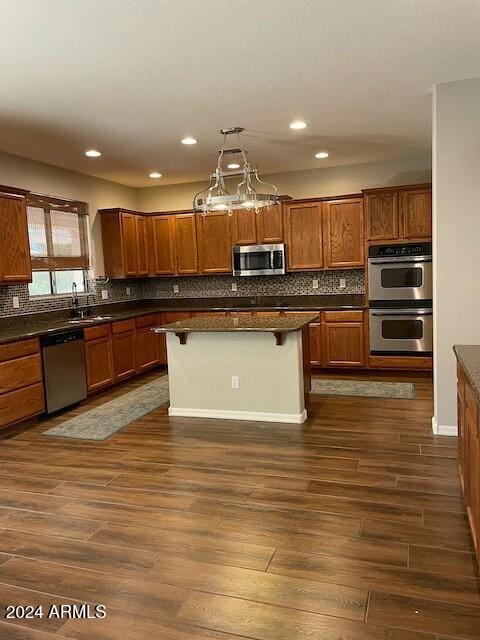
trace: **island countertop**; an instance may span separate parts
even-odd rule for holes
[[[285,316],[271,317],[259,316],[231,318],[232,317],[195,317],[178,321],[154,328],[153,332],[160,333],[227,332],[282,332],[282,333],[298,331],[302,329],[312,322],[320,320],[318,314],[295,314],[293,313]]]

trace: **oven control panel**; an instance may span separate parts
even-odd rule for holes
[[[431,256],[432,252],[432,245],[430,241],[425,243],[396,244],[394,245],[385,245],[369,246],[369,258],[391,257],[426,256]]]

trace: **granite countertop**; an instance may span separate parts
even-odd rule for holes
[[[318,314],[293,314],[295,313],[284,316],[272,317],[258,316],[233,318],[216,316],[212,317],[196,317],[175,322],[153,329],[157,333],[166,333],[170,332],[177,333],[206,332],[291,332],[300,330],[310,323],[319,319]]]
[[[102,319],[98,319],[75,323],[69,322],[69,311],[65,310],[15,316],[6,318],[0,318],[0,343],[8,342],[78,328],[82,328],[162,312],[199,311],[208,310],[213,311],[276,310],[308,311],[361,309],[366,308],[365,294],[333,294],[331,295],[265,296],[209,298],[159,299],[148,299],[92,306],[92,316],[102,315]]]
[[[480,403],[480,345],[454,345],[453,349],[460,364],[461,364],[467,378],[477,398]]]

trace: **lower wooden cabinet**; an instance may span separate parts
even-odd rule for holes
[[[112,325],[113,336],[112,341],[113,356],[115,379],[122,380],[132,376],[137,372],[136,341],[135,324],[132,319],[127,321],[119,322]]]
[[[322,328],[323,340],[323,366],[328,367],[363,367],[365,363],[364,332],[363,322],[325,322]]]
[[[480,566],[480,412],[479,403],[460,365],[458,369],[457,397],[458,403],[458,437],[460,478],[477,558]]]
[[[107,336],[85,341],[85,354],[87,382],[87,392],[92,392],[102,388],[108,386],[114,382],[115,378],[113,359],[112,339],[111,334]]]
[[[44,398],[40,349],[38,339],[29,339],[0,345],[0,428],[8,426],[44,412]]]
[[[309,331],[310,357],[310,361],[311,365],[318,366],[322,366],[322,345],[321,322],[314,322],[309,325]]]
[[[158,315],[142,316],[136,319],[136,339],[137,367],[138,371],[143,371],[151,368],[159,364],[158,340],[157,336],[152,330],[153,327],[158,326]]]

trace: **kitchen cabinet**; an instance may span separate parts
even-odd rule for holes
[[[359,268],[365,265],[364,253],[363,196],[358,198],[342,199],[327,201],[323,202],[324,229],[325,267],[331,269]]]
[[[480,422],[480,412],[478,400],[460,364],[457,369],[457,395],[459,466],[461,484],[478,562],[480,567]]]
[[[231,221],[232,227],[232,241],[234,245],[242,245],[257,244],[257,217],[262,214],[257,214],[254,210],[248,209],[239,209],[234,211],[233,212]]]
[[[365,363],[365,351],[364,334],[363,311],[323,311],[322,338],[322,348],[323,352],[322,363],[324,367],[363,367]]]
[[[321,326],[321,322],[314,322],[309,325],[308,329],[309,333],[310,357],[310,361],[311,365],[316,366],[322,366],[322,349]]]
[[[132,376],[136,373],[137,369],[136,354],[136,345],[135,324],[134,320],[127,320],[117,322],[112,324],[112,343],[115,380],[119,381]]]
[[[197,215],[197,227],[199,252],[200,272],[204,274],[231,273],[232,269],[232,249],[231,216],[226,212],[221,211],[209,213],[205,216]]]
[[[282,205],[281,202],[276,205],[260,209],[257,214],[254,210],[240,209],[234,211],[232,217],[232,240],[234,245],[238,245],[283,243],[284,239],[283,228],[283,218]]]
[[[85,353],[87,384],[87,392],[91,393],[108,386],[114,382],[115,378],[111,329],[111,325],[101,325],[96,327],[90,327],[84,330],[85,344]]]
[[[285,211],[285,226],[287,250],[287,260],[288,270],[315,270],[324,269],[322,209],[322,201],[306,202],[292,202],[284,203]]]
[[[137,363],[138,371],[143,371],[151,368],[159,364],[158,338],[156,334],[152,331],[152,327],[158,326],[158,315],[149,315],[137,318],[135,322],[136,328],[136,341]]]
[[[10,189],[1,187],[0,194],[0,283],[10,283],[31,282],[32,276],[26,207],[25,192],[19,190],[15,193],[10,193]]]
[[[144,216],[135,212],[130,212],[117,209],[100,210],[102,229],[102,237],[105,267],[106,274],[113,278],[119,278],[142,277],[148,275],[149,270],[148,265],[147,222]]]
[[[371,242],[384,241],[407,241],[427,239],[431,238],[431,221],[432,217],[431,184],[422,184],[397,187],[364,190],[366,226],[366,239]]]
[[[149,218],[150,234],[152,257],[151,261],[152,275],[156,276],[169,275],[175,274],[174,232],[174,216],[168,215],[154,215]]]
[[[198,258],[198,252],[196,222],[197,214],[193,213],[185,213],[183,214],[177,214],[173,217],[174,225],[175,253],[175,272],[179,275],[184,275],[197,274],[199,269]]]
[[[40,414],[44,411],[44,398],[42,369],[39,343],[38,339],[29,339],[0,345],[0,428],[5,427]]]

